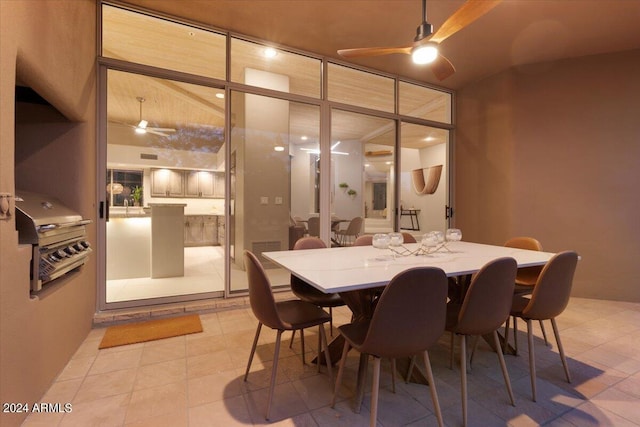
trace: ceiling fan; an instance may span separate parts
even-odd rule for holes
[[[451,62],[438,51],[439,44],[449,37],[481,17],[499,4],[502,0],[468,0],[447,19],[437,31],[433,34],[433,26],[426,21],[426,0],[422,0],[422,23],[417,27],[416,36],[412,45],[397,47],[379,47],[346,49],[338,50],[338,54],[345,58],[366,57],[379,56],[393,54],[410,54],[415,64],[430,64],[432,71],[439,80],[443,80],[455,73],[455,69]]]
[[[142,105],[145,101],[145,97],[136,97],[136,98],[140,105],[139,108],[139,121],[137,125],[128,125],[134,128],[136,133],[141,134],[147,133],[156,135],[161,136],[168,137],[170,132],[171,134],[177,131],[173,128],[168,128],[152,127],[148,126],[148,121],[143,119],[142,110]]]

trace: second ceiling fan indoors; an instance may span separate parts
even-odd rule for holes
[[[145,101],[145,97],[136,97],[136,98],[140,105],[139,116],[139,120],[138,125],[134,126],[135,132],[139,134],[143,134],[148,133],[160,136],[169,136],[168,132],[169,133],[173,133],[177,130],[173,128],[168,128],[152,127],[148,126],[148,121],[143,119],[142,110],[142,105]]]
[[[429,64],[435,76],[441,81],[455,73],[455,69],[452,63],[438,51],[439,44],[449,37],[473,22],[491,10],[501,2],[501,0],[469,0],[453,13],[440,27],[434,34],[433,26],[426,21],[426,0],[422,0],[422,22],[418,27],[414,41],[411,45],[398,47],[379,47],[344,49],[338,50],[338,54],[345,58],[368,57],[395,54],[410,54],[415,64]]]

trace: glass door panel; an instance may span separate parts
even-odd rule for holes
[[[331,202],[333,241],[335,245],[351,245],[355,237],[351,233],[345,234],[351,221],[358,217],[364,219],[359,233],[393,232],[394,193],[395,120],[388,119],[334,109],[331,118]]]
[[[107,72],[107,157],[106,192],[109,208],[109,216],[106,222],[106,304],[125,306],[135,301],[134,305],[201,298],[224,294],[224,264],[225,184],[224,125],[225,111],[223,91],[219,89],[113,70]]]
[[[316,213],[315,189],[318,185],[315,159],[318,154],[320,107],[258,95],[233,91],[231,98],[231,114],[233,118],[230,147],[231,151],[230,179],[231,183],[229,229],[229,254],[231,262],[230,293],[246,291],[248,287],[243,256],[244,250],[249,250],[258,256],[265,268],[273,286],[288,285],[290,280],[288,273],[261,256],[261,252],[292,249],[297,239],[308,232],[308,218]],[[283,83],[279,75],[273,76],[263,71],[259,77],[263,82]]]
[[[400,208],[400,229],[413,234],[417,237],[429,231],[436,230],[444,231],[447,227],[447,221],[445,217],[445,208],[449,199],[448,176],[449,130],[407,123],[401,123]]]

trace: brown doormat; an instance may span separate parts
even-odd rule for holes
[[[136,323],[119,325],[108,327],[100,344],[99,349],[150,341],[194,333],[202,332],[202,325],[198,314],[179,317],[153,320]]]

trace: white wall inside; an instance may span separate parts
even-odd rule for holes
[[[447,182],[447,144],[443,143],[420,149],[401,148],[402,161],[401,182],[401,204],[404,209],[412,208],[421,210],[418,216],[420,226],[420,233],[435,230],[444,230],[448,227],[444,216],[448,193]],[[434,194],[420,195],[414,189],[410,172],[414,169],[430,167],[436,165],[443,165],[442,173],[438,187]],[[401,217],[401,227],[410,226],[410,221],[408,217]]]

